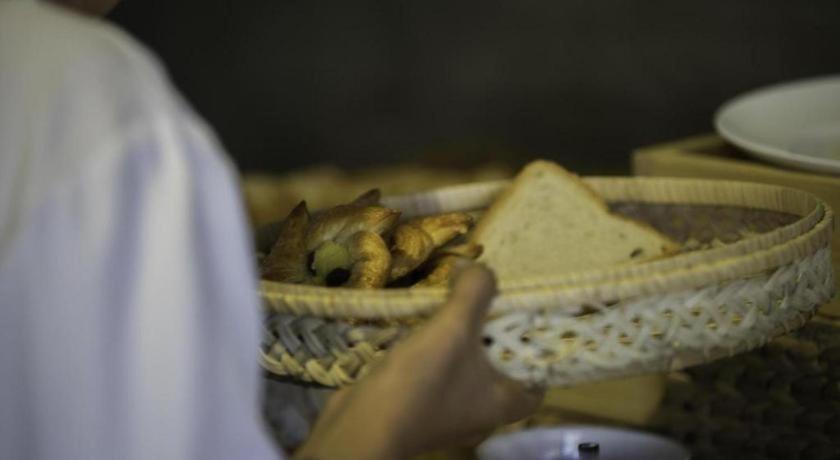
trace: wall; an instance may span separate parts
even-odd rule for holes
[[[247,170],[285,170],[323,161],[357,166],[420,158],[432,151],[465,152],[448,158],[466,163],[490,155],[511,155],[518,160],[537,155],[557,159],[582,172],[612,173],[626,171],[629,151],[637,146],[710,131],[713,112],[726,99],[756,86],[800,77],[840,72],[840,4],[837,0],[787,1],[777,0],[709,1],[621,0],[397,1],[179,0],[126,0],[111,16],[161,55],[179,87],[218,131],[240,168]]]

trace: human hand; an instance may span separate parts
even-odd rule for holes
[[[524,386],[502,375],[491,366],[481,345],[481,334],[484,316],[496,291],[495,279],[490,271],[482,266],[473,264],[464,269],[455,277],[450,298],[437,314],[398,345],[364,378],[353,386],[338,391],[324,408],[308,440],[297,453],[296,458],[304,460],[405,458],[432,449],[453,445],[486,433],[494,428],[523,418],[535,410],[542,399],[542,393],[527,390]]]

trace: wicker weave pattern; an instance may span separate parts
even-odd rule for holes
[[[688,290],[624,301],[614,305],[587,305],[599,313],[576,318],[551,309],[506,315],[486,323],[485,334],[489,357],[498,368],[513,378],[533,383],[562,386],[593,380],[679,368],[758,347],[774,337],[802,325],[813,313],[816,306],[833,295],[834,285],[829,248],[823,248],[809,257],[762,275],[696,290]],[[383,356],[387,348],[405,332],[405,327],[353,327],[344,322],[274,313],[267,321],[261,358],[264,366],[273,373],[330,386],[339,386],[351,383],[366,372],[369,366]]]
[[[823,248],[811,256],[763,275],[710,286],[697,290],[688,290],[624,301],[614,305],[590,305],[600,313],[581,317],[569,317],[548,309],[532,313],[509,314],[489,322],[484,329],[491,346],[489,356],[495,365],[509,375],[520,380],[562,386],[593,380],[679,368],[753,348],[778,335],[803,324],[813,313],[817,304],[833,295],[834,284],[829,248]]]
[[[351,383],[365,374],[369,365],[375,362],[384,355],[386,349],[406,330],[400,327],[353,327],[344,322],[326,320],[314,317],[302,317],[285,314],[272,314],[265,323],[263,344],[260,355],[262,366],[276,375],[292,377],[305,382],[315,382],[327,386],[341,386]]]

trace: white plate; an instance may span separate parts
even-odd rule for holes
[[[593,426],[570,426],[554,428],[540,428],[492,437],[479,446],[476,453],[480,460],[576,460],[580,459],[619,460],[657,459],[662,460],[687,460],[691,457],[689,451],[679,444],[663,437],[639,431]]]
[[[771,86],[748,92],[725,103],[716,113],[714,119],[716,129],[722,137],[751,154],[764,160],[786,166],[824,173],[840,174],[840,75],[803,80]]]

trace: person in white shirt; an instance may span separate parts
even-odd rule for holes
[[[0,0],[0,373],[0,459],[254,459],[283,457],[267,434],[259,413],[259,373],[256,361],[259,320],[255,267],[234,171],[211,131],[175,92],[156,58],[117,28],[83,13],[104,14],[115,3],[107,0],[56,1]],[[488,270],[474,266],[462,270],[448,304],[421,329],[396,347],[366,379],[332,397],[297,456],[310,459],[401,458],[461,440],[528,414],[541,398],[497,373],[485,360],[479,344],[480,324],[495,287]]]

